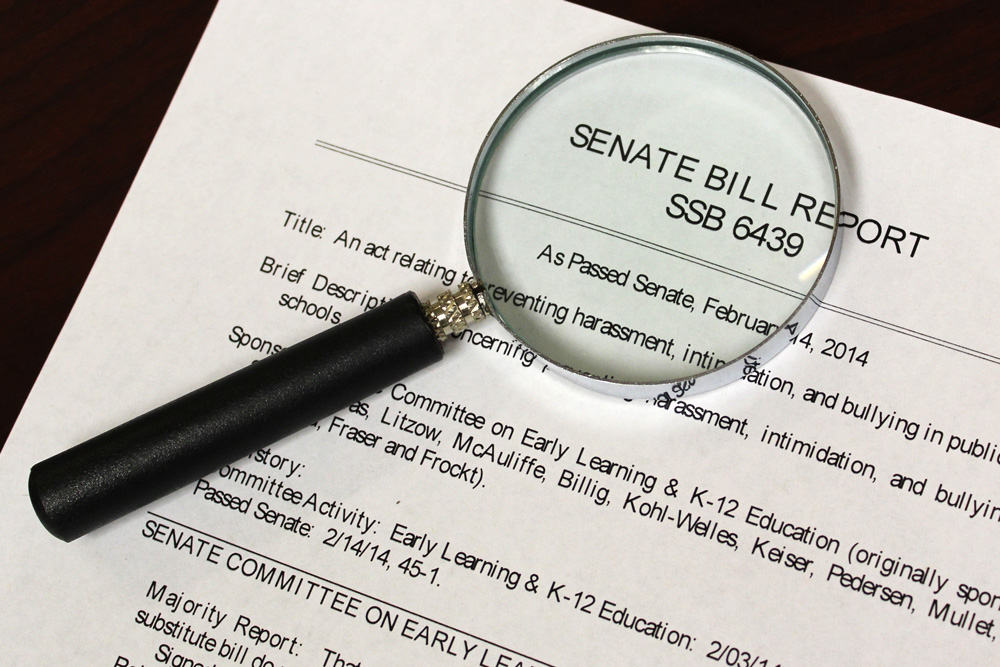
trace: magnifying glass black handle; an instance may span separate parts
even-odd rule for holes
[[[29,474],[29,495],[38,517],[49,532],[68,542],[327,416],[443,358],[443,346],[425,316],[425,306],[410,292],[134,419],[107,432],[35,465]]]

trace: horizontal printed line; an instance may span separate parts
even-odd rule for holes
[[[481,196],[600,233],[658,252],[672,256],[801,300],[806,295],[702,259],[584,220],[518,200],[483,191]],[[809,294],[810,299],[820,308],[865,323],[990,363],[1000,365],[1000,356],[994,355],[928,334],[829,303]],[[316,146],[380,167],[463,193],[468,192],[465,186],[320,140],[316,140]]]
[[[1000,357],[912,329],[825,302],[810,295],[811,300],[818,304],[820,308],[890,331],[897,333],[987,362],[1000,365]]]

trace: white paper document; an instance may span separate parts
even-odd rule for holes
[[[554,2],[268,2],[220,3],[89,278],[0,458],[0,665],[219,666],[223,667],[679,665],[782,667],[826,665],[983,665],[999,663],[1000,446],[997,227],[1000,130],[794,71],[783,71],[812,102],[830,134],[842,170],[844,243],[837,275],[817,314],[776,359],[721,390],[670,401],[625,401],[585,391],[555,374],[491,320],[447,344],[443,362],[68,545],[46,533],[32,511],[25,484],[32,464],[410,289],[427,299],[468,277],[462,227],[465,184],[482,139],[511,97],[546,67],[583,47],[644,29],[576,6]]]

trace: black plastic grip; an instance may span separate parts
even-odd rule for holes
[[[204,476],[221,467],[337,411],[441,359],[444,350],[424,318],[419,301],[413,293],[406,293],[376,308],[273,355],[33,466],[28,480],[29,495],[40,521],[55,536],[68,542]]]

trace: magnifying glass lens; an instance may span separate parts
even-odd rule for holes
[[[519,339],[556,366],[613,393],[655,393],[670,384],[738,366],[749,353],[768,353],[768,341],[782,339],[779,333],[811,309],[802,307],[835,255],[839,192],[835,161],[823,128],[799,93],[770,67],[730,47],[701,39],[666,35],[647,35],[598,45],[559,63],[530,84],[507,107],[484,142],[470,182],[466,210],[466,236],[471,266],[487,287],[487,297],[498,319]]]

